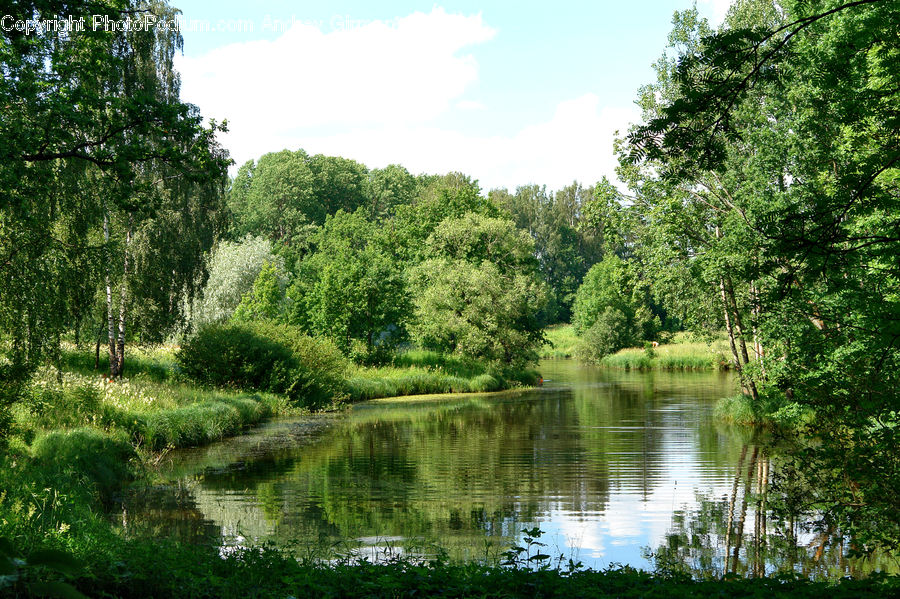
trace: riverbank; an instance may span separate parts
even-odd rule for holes
[[[51,547],[88,560],[97,550],[98,543],[111,545],[109,561],[122,561],[117,556],[127,551],[102,515],[132,481],[149,480],[156,463],[171,449],[205,445],[238,434],[273,416],[301,416],[310,412],[287,395],[238,389],[205,387],[189,380],[179,368],[174,346],[130,349],[125,377],[112,381],[95,368],[95,355],[65,347],[59,359],[60,370],[48,366],[37,372],[12,409],[13,420],[7,446],[0,460],[0,551],[14,545],[17,553],[5,557],[19,559]],[[429,352],[410,352],[395,356],[390,365],[371,367],[348,365],[341,383],[344,393],[326,408],[335,409],[343,402],[402,395],[498,390],[534,384],[539,376],[534,370],[494,369]],[[13,581],[0,571],[0,590]],[[6,567],[4,555],[0,555],[0,566]],[[40,570],[41,580],[46,580],[47,571]]]
[[[723,336],[710,340],[702,340],[687,332],[673,334],[669,342],[648,348],[626,348],[600,359],[600,365],[612,368],[628,370],[673,370],[677,371],[728,370],[730,365],[727,343]],[[582,348],[583,341],[575,332],[573,325],[566,324],[548,326],[544,331],[547,341],[540,351],[541,359],[577,358],[585,353]]]
[[[129,354],[126,377],[112,381],[95,368],[95,357],[89,352],[66,348],[61,357],[62,373],[47,367],[36,374],[23,399],[13,407],[13,436],[28,445],[55,430],[68,430],[84,427],[126,436],[138,450],[153,452],[207,444],[239,433],[267,418],[277,416],[300,415],[309,411],[293,403],[284,395],[259,391],[207,387],[196,384],[179,372],[173,345],[149,348],[135,347]],[[532,369],[500,369],[431,352],[415,350],[397,354],[388,365],[368,367],[348,365],[341,384],[345,391],[325,408],[336,410],[344,400],[353,402],[386,397],[425,394],[487,392],[536,385],[540,375]]]

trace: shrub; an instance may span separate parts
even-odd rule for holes
[[[625,314],[617,308],[607,307],[585,333],[580,356],[583,360],[599,362],[603,358],[627,346],[633,338],[632,329]]]
[[[184,373],[191,378],[204,384],[268,391],[287,395],[294,404],[317,408],[344,399],[344,374],[347,364],[337,348],[330,341],[308,337],[295,327],[257,321],[237,324],[211,325],[203,328],[178,351],[177,360]]]

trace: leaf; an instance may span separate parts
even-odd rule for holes
[[[34,551],[27,559],[29,566],[43,566],[58,572],[69,575],[77,575],[83,567],[82,563],[70,554],[64,551],[51,549]]]
[[[528,558],[528,561],[542,561],[547,560],[551,558],[551,556],[547,554],[538,553]]]
[[[29,590],[32,594],[40,596],[53,597],[64,599],[88,599],[87,596],[81,593],[70,584],[62,582],[35,582],[28,585]]]

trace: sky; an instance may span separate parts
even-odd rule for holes
[[[204,117],[227,122],[230,131],[221,138],[237,165],[284,148],[351,158],[374,168],[400,163],[414,174],[460,171],[478,180],[484,190],[535,183],[556,190],[576,180],[587,185],[614,174],[613,137],[641,117],[634,103],[638,88],[654,80],[652,65],[664,50],[673,12],[692,7],[693,0],[596,0],[592,2],[414,2],[243,0],[172,0],[180,11],[184,51],[175,61],[182,78],[182,99],[199,106]],[[729,0],[697,0],[697,7],[714,25],[722,22]]]

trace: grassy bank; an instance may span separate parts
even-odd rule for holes
[[[673,342],[649,349],[635,348],[627,348],[603,358],[601,364],[608,367],[630,370],[728,370],[730,363],[727,358],[725,342],[721,339],[710,343],[692,340],[688,335],[677,336]]]
[[[564,358],[572,358],[576,357],[578,353],[578,349],[581,339],[576,335],[573,325],[569,324],[560,324],[547,327],[544,331],[547,342],[539,351],[541,359]]]
[[[206,387],[187,380],[178,370],[174,347],[135,348],[128,356],[126,377],[115,381],[108,380],[104,372],[94,370],[94,355],[69,347],[62,354],[63,373],[59,376],[54,368],[46,368],[36,374],[23,401],[14,406],[14,434],[29,444],[35,439],[53,430],[91,427],[113,434],[123,434],[138,448],[154,451],[206,444],[238,433],[268,417],[303,412],[281,394]],[[429,351],[412,350],[395,356],[390,365],[373,367],[349,365],[345,374],[346,397],[352,401],[407,395],[458,392],[486,392],[536,384],[538,372],[527,369],[498,369]]]
[[[681,332],[673,335],[669,342],[650,349],[638,348],[627,348],[602,358],[601,365],[609,367],[630,370],[725,370],[729,368],[729,348],[723,336],[712,340],[702,340],[688,332]],[[549,343],[543,346],[540,353],[541,359],[566,358],[578,358],[582,351],[583,340],[576,334],[571,324],[561,324],[548,327],[543,331]]]
[[[23,399],[13,407],[14,424],[13,433],[27,443],[53,430],[90,427],[112,434],[123,434],[138,448],[152,451],[205,444],[236,434],[268,417],[293,411],[283,397],[269,393],[204,388],[179,378],[174,370],[173,348],[137,349],[129,358],[127,376],[113,382],[93,369],[93,355],[71,349],[64,352],[62,361],[64,370],[59,376],[54,369],[48,368],[37,372]]]
[[[347,386],[351,401],[421,394],[484,392],[491,392],[521,386],[534,386],[540,376],[536,371],[529,369],[498,369],[430,351],[411,350],[394,356],[390,366],[368,367],[353,366],[348,373]]]

